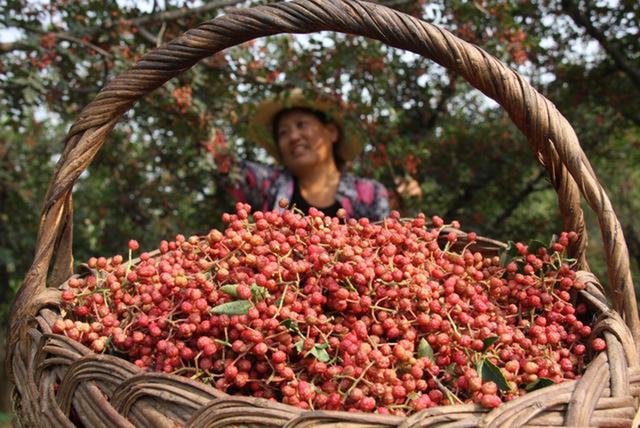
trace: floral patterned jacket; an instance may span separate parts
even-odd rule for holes
[[[236,200],[248,203],[256,210],[266,211],[279,208],[278,201],[284,198],[291,201],[294,191],[294,178],[286,169],[249,161],[241,161],[231,169],[237,170],[229,174],[227,184]],[[390,212],[388,192],[384,186],[375,180],[357,177],[346,173],[342,173],[336,196],[337,200],[350,218],[357,218],[366,217],[373,221],[378,221],[388,216]]]

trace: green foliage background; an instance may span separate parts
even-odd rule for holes
[[[138,239],[144,248],[155,248],[161,239],[181,234],[202,233],[220,224],[220,214],[234,206],[230,196],[219,185],[220,173],[206,147],[219,130],[242,158],[265,159],[265,154],[245,137],[246,112],[258,101],[289,85],[312,86],[343,95],[371,140],[364,153],[352,166],[356,173],[374,177],[393,189],[395,178],[409,175],[421,182],[422,198],[396,198],[397,208],[408,216],[420,211],[462,221],[463,228],[500,240],[547,240],[562,229],[555,194],[523,137],[500,108],[451,72],[431,62],[368,39],[341,34],[323,33],[303,36],[282,35],[246,43],[209,58],[139,101],[124,117],[90,167],[75,184],[74,253],[78,262],[91,256],[123,253],[129,238]],[[0,46],[0,302],[5,311],[31,262],[42,199],[67,131],[80,111],[106,83],[132,65],[143,54],[230,7],[248,6],[266,2],[217,0],[202,3],[179,0],[156,2],[50,1],[0,0],[0,29],[14,29],[15,39]],[[634,1],[595,2],[576,0],[433,0],[380,2],[436,24],[481,47],[509,64],[550,99],[574,126],[584,148],[615,207],[625,232],[636,279],[640,252],[639,192],[640,168],[640,49],[638,40],[640,5]],[[589,214],[590,265],[604,282],[606,268],[596,220]]]

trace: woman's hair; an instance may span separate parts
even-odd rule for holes
[[[280,119],[286,114],[293,111],[299,111],[311,114],[317,117],[323,125],[334,124],[338,130],[338,141],[333,145],[332,149],[334,160],[338,169],[342,171],[346,164],[346,160],[342,159],[338,152],[338,146],[342,137],[342,129],[324,112],[305,107],[294,107],[290,108],[286,108],[279,111],[274,118],[272,122],[272,136],[276,144],[277,150],[280,150],[277,135],[277,129]]]

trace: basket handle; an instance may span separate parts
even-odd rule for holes
[[[82,112],[67,134],[64,149],[45,197],[34,261],[12,307],[9,349],[10,353],[27,320],[36,313],[43,299],[39,298],[46,288],[48,271],[54,254],[54,280],[60,280],[71,273],[72,187],[78,177],[88,166],[118,120],[137,100],[195,64],[201,59],[227,48],[258,37],[282,33],[308,33],[328,30],[361,35],[379,40],[391,46],[415,52],[465,77],[468,82],[504,107],[513,121],[527,137],[534,153],[547,169],[557,193],[565,230],[576,230],[582,238],[571,250],[586,269],[585,249],[587,240],[580,200],[581,193],[598,217],[607,258],[609,292],[615,309],[622,314],[637,343],[640,338],[640,325],[629,266],[628,252],[621,228],[610,202],[580,146],[574,130],[553,104],[529,85],[520,75],[480,48],[458,38],[447,31],[402,13],[377,4],[356,0],[294,0],[233,11],[205,23],[146,55],[130,69],[108,84]]]

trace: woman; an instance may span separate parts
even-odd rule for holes
[[[275,167],[248,161],[240,162],[230,188],[237,200],[249,203],[253,208],[265,211],[279,208],[279,200],[286,199],[294,206],[306,213],[313,206],[328,215],[335,216],[341,207],[345,210],[347,217],[354,218],[366,217],[375,222],[389,215],[389,200],[386,188],[375,180],[357,177],[345,171],[345,164],[355,158],[362,151],[363,143],[357,132],[347,132],[344,112],[339,103],[329,97],[304,93],[299,89],[293,89],[277,98],[261,104],[249,123],[252,136],[282,167]]]

